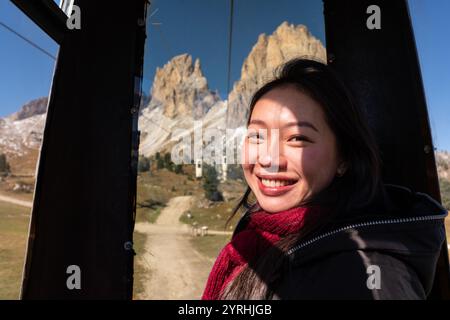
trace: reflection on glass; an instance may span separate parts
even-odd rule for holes
[[[0,53],[0,116],[0,299],[15,299],[19,297],[29,221],[34,188],[36,164],[39,150],[41,144],[47,105],[47,98],[51,82],[57,48],[56,44],[9,1],[0,1],[0,42],[2,46]]]
[[[225,227],[227,220],[246,188],[240,163],[242,136],[248,114],[248,103],[254,91],[272,76],[276,67],[294,57],[307,57],[325,61],[326,57],[322,1],[274,1],[234,0],[232,9],[230,0],[209,1],[203,0],[185,1],[179,0],[161,1],[155,0],[149,9],[144,79],[144,91],[139,122],[141,135],[135,241],[136,253],[134,299],[200,299],[211,267],[220,250],[230,238],[239,214]]]

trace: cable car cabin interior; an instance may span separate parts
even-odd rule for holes
[[[137,246],[136,229],[140,209],[158,211],[165,210],[160,200],[139,201],[139,183],[150,178],[165,184],[163,188],[148,187],[149,192],[171,192],[175,194],[185,186],[198,182],[209,171],[194,158],[189,164],[192,168],[189,178],[184,167],[166,163],[163,152],[155,152],[158,141],[155,129],[170,135],[173,128],[164,129],[167,118],[152,116],[159,105],[150,101],[159,94],[164,95],[166,84],[154,85],[158,78],[168,76],[172,64],[161,63],[150,80],[145,74],[148,61],[159,59],[159,50],[148,50],[148,42],[162,47],[161,51],[176,57],[173,61],[188,65],[180,76],[183,81],[188,81],[202,66],[189,55],[178,55],[173,43],[192,40],[174,37],[164,20],[159,21],[159,14],[175,14],[184,10],[172,5],[167,11],[161,1],[132,0],[111,5],[103,1],[65,0],[60,2],[48,0],[11,0],[12,4],[57,44],[53,73],[42,134],[42,143],[37,153],[36,174],[20,294],[20,299],[132,299],[138,273],[135,254],[145,249]],[[342,78],[351,90],[357,103],[366,115],[382,155],[382,176],[385,183],[401,185],[426,194],[441,202],[437,167],[424,87],[408,4],[406,0],[385,1],[351,0],[317,0],[326,47],[322,54],[326,64]],[[209,100],[230,102],[234,79],[241,71],[241,66],[231,67],[241,39],[248,30],[237,23],[243,10],[241,1],[228,0],[214,10],[221,11],[223,26],[223,61],[215,62],[223,80],[223,95],[210,93]],[[449,261],[447,244],[444,240],[436,267],[433,286],[428,299],[450,299]],[[215,234],[211,226],[192,223],[194,238]],[[171,108],[165,107],[164,115],[172,119],[190,108],[175,102]],[[183,201],[178,206],[187,210],[182,218],[189,224],[200,215],[199,210],[191,212]],[[2,23],[3,28],[42,50],[18,32]],[[225,165],[220,181],[232,180],[232,175]],[[240,113],[227,113],[227,123],[233,123]],[[215,27],[212,20],[205,20],[204,30]],[[81,271],[82,282],[73,281],[73,276]],[[190,31],[180,22],[179,33]],[[284,2],[265,1],[274,7]],[[207,40],[203,46],[214,47],[213,41]],[[212,192],[210,197],[219,199],[222,195]],[[141,175],[147,158],[147,173]],[[184,93],[173,88],[178,98]],[[177,171],[185,171],[185,176],[176,176]],[[258,16],[258,6],[250,10]],[[149,92],[149,84],[153,80],[153,91]],[[144,111],[143,102],[151,106]],[[152,129],[146,129],[142,124],[148,124]],[[194,0],[187,7],[196,6]],[[286,24],[282,28],[294,28]]]

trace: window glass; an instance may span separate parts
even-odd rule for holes
[[[134,298],[139,299],[200,299],[211,267],[220,250],[230,238],[241,211],[225,226],[227,219],[246,190],[246,185],[240,164],[240,148],[242,129],[245,125],[250,97],[257,88],[270,77],[276,67],[291,58],[299,56],[311,57],[325,61],[325,39],[322,1],[264,0],[218,0],[214,1],[200,0],[154,0],[148,13],[144,81],[144,94],[139,122],[141,134],[135,245],[136,249]]]
[[[439,0],[428,2],[417,0],[408,0],[414,30],[426,96],[429,116],[432,132],[433,139],[441,193],[442,203],[450,211],[450,110],[449,106],[450,96],[450,63],[448,59],[448,53],[450,49],[450,42],[445,40],[449,37],[447,34],[450,29],[450,22],[447,15],[450,10],[450,2],[443,0]],[[447,242],[450,240],[450,219],[446,218]]]
[[[0,137],[0,299],[15,299],[19,298],[31,207],[34,189],[36,166],[39,150],[41,145],[47,105],[47,99],[50,89],[58,45],[40,29],[9,1],[5,0],[0,0],[0,42],[2,46],[0,53]]]

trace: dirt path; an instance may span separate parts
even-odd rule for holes
[[[27,201],[21,200],[8,196],[2,195],[0,193],[0,201],[1,201],[17,205],[30,208],[32,207],[32,203],[31,201]]]
[[[149,269],[150,276],[147,282],[144,295],[136,298],[145,299],[159,299],[163,300],[180,299],[200,299],[209,273],[213,264],[212,260],[203,256],[192,247],[189,240],[190,236],[188,226],[179,222],[179,217],[192,206],[194,199],[192,196],[179,196],[171,199],[167,205],[161,212],[157,220],[154,224],[148,223],[137,223],[134,231],[146,234],[147,240],[145,247],[145,252],[141,253],[141,262],[143,259],[145,267]]]

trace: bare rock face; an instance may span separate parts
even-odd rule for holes
[[[235,83],[229,97],[229,104],[227,114],[227,128],[234,128],[245,125],[248,115],[248,109],[253,93],[265,83],[272,79],[277,68],[292,58],[300,57],[318,60],[326,63],[326,52],[325,48],[320,41],[310,34],[306,26],[302,25],[295,26],[284,21],[274,32],[273,34],[268,36],[264,34],[260,35],[257,42],[253,47],[249,55],[244,62],[241,71],[241,79]]]
[[[0,153],[5,153],[11,155],[23,156],[27,154],[27,149],[39,149],[42,141],[44,127],[46,114],[36,114],[38,115],[31,116],[21,120],[13,120],[9,117],[5,118],[0,121]]]
[[[33,150],[39,149],[42,141],[46,115],[48,98],[47,97],[43,97],[31,101],[22,106],[19,111],[7,117],[0,119],[0,153],[4,153],[10,156],[19,157],[23,157],[27,155],[29,150]]]
[[[174,57],[166,64],[161,68],[157,68],[151,92],[151,99],[149,107],[153,109],[162,104],[164,110],[163,115],[172,119],[181,116],[193,117],[193,119],[198,119],[204,116],[208,112],[210,107],[219,100],[218,95],[210,91],[206,79],[202,73],[199,59],[196,59],[194,64],[190,55],[186,54],[182,54]]]
[[[217,93],[210,91],[206,80],[202,73],[199,58],[193,63],[191,55],[183,54],[174,57],[161,68],[156,70],[148,105],[141,109],[139,120],[139,126],[141,133],[140,153],[147,156],[153,155],[157,152],[170,152],[175,143],[184,136],[193,134],[195,120],[201,120],[202,129],[211,128],[225,128],[226,106]]]
[[[48,97],[43,97],[31,101],[22,106],[20,110],[9,117],[12,121],[22,120],[37,115],[45,114],[47,110]]]

